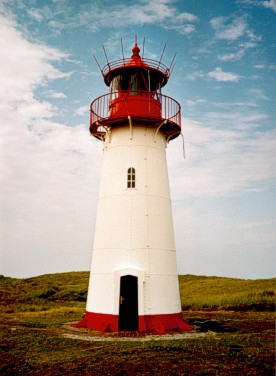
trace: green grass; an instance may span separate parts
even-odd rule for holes
[[[211,329],[213,333],[203,337],[184,340],[158,340],[150,342],[103,342],[94,342],[65,338],[63,324],[67,322],[79,321],[85,309],[89,273],[85,272],[45,275],[33,278],[19,279],[0,277],[0,334],[1,338],[0,353],[0,375],[52,375],[110,375],[114,376],[133,375],[166,375],[170,376],[185,375],[274,375],[275,354],[275,333],[274,329],[275,315],[271,310],[274,305],[275,279],[261,280],[244,280],[212,277],[190,276],[179,276],[182,306],[185,319],[204,333]]]
[[[219,277],[211,277],[186,275],[184,276],[179,276],[180,290],[182,309],[212,309],[243,310],[272,311],[275,309],[275,300],[276,278],[269,279],[249,280],[238,279]]]
[[[44,275],[36,277],[24,279],[19,279],[0,277],[0,296],[1,304],[0,313],[5,316],[5,320],[12,320],[27,325],[37,325],[41,326],[50,324],[54,326],[60,325],[66,321],[79,320],[85,310],[89,272],[73,272],[71,273],[64,273]]]
[[[180,275],[179,278],[181,302],[183,310],[192,309],[221,309],[244,310],[258,310],[262,311],[275,309],[275,304],[276,278],[269,279],[249,280],[238,279],[219,277],[213,277],[186,275]],[[65,307],[80,307],[84,308],[87,296],[87,292],[89,272],[72,272],[70,273],[64,273],[44,275],[32,278],[22,279],[17,279],[0,276],[0,297],[2,304],[2,309],[15,312],[18,308],[20,312],[25,311],[33,312],[52,309],[58,305]]]

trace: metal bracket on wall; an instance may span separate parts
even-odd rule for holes
[[[104,128],[105,132],[101,132],[101,131],[95,133],[94,135],[97,135],[97,139],[98,138],[102,141],[104,142],[106,139],[108,135],[108,142],[110,142],[110,128],[104,125],[97,121],[96,124],[98,129],[98,127],[100,127]]]
[[[132,121],[131,116],[128,116],[129,123],[130,133],[130,140],[132,140],[133,136],[133,132]]]
[[[156,142],[157,135],[160,129],[163,125],[167,123],[167,120],[166,119],[162,121],[157,128],[155,133],[155,137],[154,142]]]
[[[170,140],[173,136],[177,135],[182,134],[182,133],[178,131],[176,132],[175,132],[171,134],[166,138],[167,142],[168,144]]]

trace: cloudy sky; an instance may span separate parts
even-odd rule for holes
[[[175,52],[177,56],[174,71],[163,93],[176,99],[182,106],[182,125],[185,142],[185,160],[181,137],[171,142],[167,149],[179,274],[213,275],[246,278],[267,278],[275,276],[275,181],[276,176],[275,151],[275,72],[276,0],[191,0],[187,1],[167,0],[100,0],[0,0],[0,32],[1,48],[0,71],[1,124],[0,131],[1,204],[0,231],[0,274],[17,277],[28,277],[47,273],[90,269],[90,264],[102,154],[102,144],[89,136],[89,105],[92,99],[108,92],[93,58],[95,54],[101,66],[106,64],[102,44],[110,61],[121,58],[121,37],[123,41],[125,55],[130,56],[136,32],[140,48],[145,37],[145,57],[159,60],[165,43],[166,47],[162,62],[169,66]]]

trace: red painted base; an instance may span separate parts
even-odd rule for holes
[[[180,332],[193,330],[187,322],[183,320],[181,312],[174,314],[167,314],[138,316],[138,332],[166,333],[172,331],[176,331]],[[86,312],[85,317],[81,320],[72,326],[77,328],[80,327],[90,328],[98,331],[105,332],[114,332],[118,331],[118,326],[119,316],[117,315],[103,314],[90,312]]]

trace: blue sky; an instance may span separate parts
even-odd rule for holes
[[[1,208],[0,238],[1,256],[0,274],[17,277],[28,277],[47,273],[90,269],[97,198],[102,157],[102,144],[89,136],[89,104],[95,98],[108,92],[93,56],[95,54],[101,66],[106,63],[102,48],[103,44],[110,61],[121,58],[121,37],[123,41],[125,56],[130,56],[136,34],[141,48],[145,37],[145,57],[159,60],[165,43],[166,47],[162,62],[169,66],[176,51],[176,65],[168,83],[163,89],[163,93],[176,99],[182,106],[182,127],[185,140],[185,160],[183,156],[181,137],[170,143],[167,149],[179,274],[213,275],[243,278],[267,278],[275,276],[275,179],[276,175],[275,158],[276,143],[275,130],[275,71],[276,0],[248,0],[198,0],[182,1],[172,0],[103,1],[50,0],[46,1],[2,0],[0,4],[1,53],[0,68],[1,144],[0,148],[1,186],[0,200]]]

